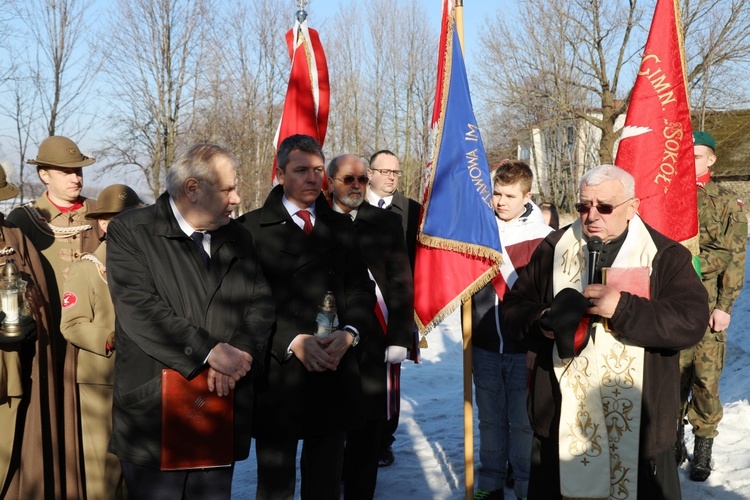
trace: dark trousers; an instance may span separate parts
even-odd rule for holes
[[[232,479],[234,466],[208,469],[198,469],[179,471],[162,471],[156,468],[146,467],[120,460],[129,499],[170,500],[180,499],[189,500],[229,500],[231,496]]]
[[[388,365],[388,370],[392,371],[387,376],[392,377],[392,392],[389,396],[391,400],[392,415],[390,419],[384,421],[381,432],[380,449],[383,450],[391,446],[395,440],[395,433],[398,427],[400,412],[400,386],[401,364],[395,365]]]
[[[557,437],[543,438],[535,434],[532,445],[531,468],[527,500],[550,500],[561,499],[560,486],[558,444]],[[670,449],[657,455],[654,459],[650,460],[639,457],[638,488],[637,498],[653,500],[681,500],[681,494],[678,471],[673,450]]]
[[[345,432],[341,431],[317,437],[303,439],[300,467],[301,475],[301,498],[307,500],[339,500],[343,463]],[[293,499],[296,477],[296,458],[298,439],[278,439],[261,437],[255,441],[258,470],[258,482],[256,500],[270,500]]]
[[[368,420],[364,428],[348,432],[346,439],[343,474],[344,482],[344,500],[363,500],[372,499],[376,488],[380,447],[381,430],[385,421],[385,417]]]

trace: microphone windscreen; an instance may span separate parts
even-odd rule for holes
[[[589,238],[587,246],[589,251],[592,252],[601,252],[603,244],[603,243],[600,237],[596,236],[593,236]]]

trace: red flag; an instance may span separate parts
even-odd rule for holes
[[[325,139],[328,119],[330,94],[327,64],[323,48],[316,30],[308,28],[306,19],[301,23],[297,20],[294,27],[285,34],[292,63],[288,86],[281,118],[274,142],[275,149],[286,138],[295,134],[305,134],[314,138],[322,145]],[[272,173],[272,184],[275,184],[276,159],[275,158]],[[327,192],[327,183],[324,176],[323,192]]]
[[[415,319],[423,335],[497,274],[501,259],[499,234],[491,204],[492,188],[487,160],[473,111],[460,43],[456,31],[454,1],[444,0],[438,64],[438,76],[432,125],[435,140],[432,159],[427,167],[423,209],[418,236],[415,266]]]
[[[639,212],[644,221],[659,231],[689,248],[695,256],[698,251],[698,224],[695,169],[692,133],[678,0],[658,0],[643,57],[633,90],[617,154],[616,164],[631,173],[636,178],[636,196],[641,200]]]

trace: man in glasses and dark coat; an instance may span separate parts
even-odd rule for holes
[[[412,327],[414,306],[413,279],[400,217],[391,211],[379,209],[365,202],[368,179],[364,162],[354,155],[343,155],[333,159],[327,167],[328,185],[332,195],[332,209],[351,217],[362,258],[376,287],[377,304],[374,312],[377,317],[367,342],[357,353],[365,402],[365,427],[347,433],[344,464],[344,499],[370,499],[374,496],[381,449],[380,445],[383,428],[394,409],[387,396],[387,369],[404,361],[412,344]]]
[[[604,165],[593,168],[581,178],[578,208],[581,217],[570,225],[550,234],[539,246],[505,299],[501,321],[538,352],[531,379],[528,406],[534,437],[528,499],[546,499],[566,497],[609,498],[615,492],[623,498],[681,499],[679,480],[672,446],[677,429],[679,389],[679,351],[699,342],[708,323],[707,294],[694,269],[690,251],[646,225],[637,214],[639,201],[635,196],[635,181],[631,175],[618,167]]]

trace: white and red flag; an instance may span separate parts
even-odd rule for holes
[[[322,145],[325,139],[327,128],[330,98],[329,81],[326,57],[317,31],[308,27],[305,13],[302,22],[297,19],[293,28],[286,33],[286,38],[291,60],[291,70],[281,118],[274,142],[275,149],[286,138],[295,134],[304,134],[313,137]],[[275,184],[276,159],[275,158],[272,173],[272,184]],[[323,192],[327,192],[326,180],[324,176]]]
[[[616,158],[616,165],[630,172],[636,178],[636,196],[641,200],[639,212],[644,221],[662,233],[686,246],[695,256],[698,252],[698,220],[694,155],[684,51],[680,21],[679,0],[658,0],[644,53],[632,93]]]

